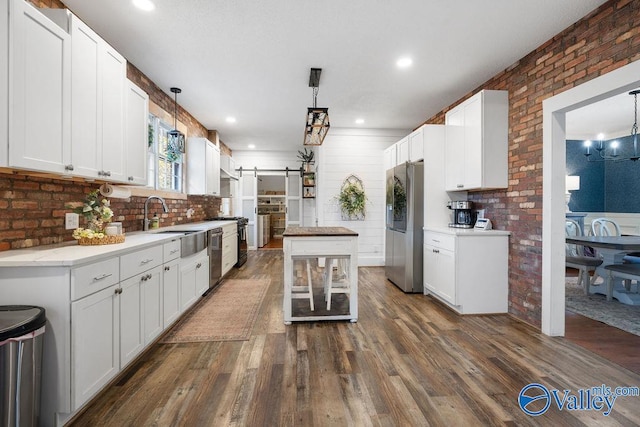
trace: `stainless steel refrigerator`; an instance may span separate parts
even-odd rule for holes
[[[420,162],[412,163],[408,162],[390,169],[386,173],[386,200],[385,261],[385,274],[388,279],[405,292],[423,292],[423,237],[424,181],[424,163]]]

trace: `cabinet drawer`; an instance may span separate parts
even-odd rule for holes
[[[237,234],[238,228],[237,224],[235,223],[231,223],[233,224],[229,224],[222,227],[223,231],[223,236],[226,237],[235,234]]]
[[[149,248],[125,255],[120,258],[120,265],[121,277],[123,280],[162,264],[163,252],[163,245],[159,245]]]
[[[73,269],[71,273],[71,299],[73,301],[101,290],[119,282],[119,258],[115,257],[110,259],[94,263]]]
[[[435,232],[425,231],[424,238],[424,244],[433,246],[439,248],[445,249],[451,251],[455,251],[455,240],[456,236],[439,233]]]
[[[169,242],[163,244],[163,262],[167,262],[179,258],[181,255],[181,243],[180,239],[176,239]]]

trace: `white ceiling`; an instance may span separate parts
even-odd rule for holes
[[[631,134],[631,129],[634,122],[634,97],[626,92],[620,94],[569,112],[566,115],[566,138],[573,140],[596,140],[599,133],[605,134],[603,140],[609,140]]]
[[[378,0],[267,0],[154,0],[156,7],[151,13],[134,9],[130,0],[62,0],[66,5],[168,94],[172,85],[183,89],[177,101],[207,128],[218,130],[223,141],[233,150],[245,150],[250,143],[262,150],[296,150],[302,145],[306,108],[312,105],[312,90],[308,86],[309,68],[323,68],[318,97],[318,107],[328,107],[332,127],[356,127],[355,118],[364,118],[363,127],[376,128],[411,129],[506,68],[602,4],[606,0],[410,0],[400,1]],[[402,71],[394,63],[402,56],[413,57],[413,66]],[[235,116],[236,124],[225,123],[226,116]]]

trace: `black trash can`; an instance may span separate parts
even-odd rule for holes
[[[46,320],[44,308],[33,306],[15,305],[0,307],[0,427],[26,427],[37,426],[39,422],[41,373],[43,340]]]

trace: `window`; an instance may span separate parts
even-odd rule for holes
[[[148,185],[154,189],[170,191],[182,192],[183,155],[177,147],[174,147],[169,144],[168,132],[172,130],[172,127],[153,114],[149,114],[149,139],[148,143],[149,157],[148,155],[149,162]]]

